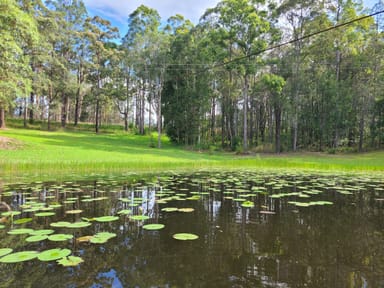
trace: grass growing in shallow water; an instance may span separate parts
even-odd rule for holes
[[[125,133],[103,134],[98,135],[88,132],[53,132],[19,129],[12,129],[0,131],[0,136],[16,140],[17,144],[9,149],[0,149],[0,174],[2,178],[11,178],[21,174],[42,175],[52,175],[127,172],[149,172],[169,170],[211,168],[217,168],[294,169],[306,169],[313,170],[359,172],[384,171],[384,152],[378,152],[361,154],[333,155],[314,153],[297,153],[278,155],[269,154],[263,155],[240,156],[226,153],[202,153],[186,150],[181,147],[173,145],[164,136],[161,149],[149,147],[153,142],[150,136],[139,136]]]

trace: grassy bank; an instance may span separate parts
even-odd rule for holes
[[[335,155],[306,153],[295,153],[283,155],[260,155],[242,156],[226,153],[210,153],[191,151],[172,145],[167,138],[163,138],[161,149],[151,148],[156,142],[156,137],[140,136],[118,132],[98,135],[85,131],[61,131],[51,132],[36,130],[16,129],[0,130],[0,137],[13,140],[0,148],[0,174],[3,179],[7,179],[26,174],[35,175],[56,175],[102,173],[146,172],[185,169],[235,168],[308,169],[327,171],[361,172],[384,171],[384,152],[379,152],[360,154]]]

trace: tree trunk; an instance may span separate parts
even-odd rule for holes
[[[248,79],[248,75],[245,75],[244,77],[243,96],[243,102],[244,100],[243,107],[243,149],[244,151],[242,152],[247,152],[248,148],[248,127],[247,123],[248,109],[248,90],[249,86]]]
[[[281,133],[281,108],[279,107],[275,107],[275,151],[276,153],[280,153],[281,151],[281,141],[280,137]]]
[[[126,131],[127,133],[128,129],[128,112],[126,109],[123,115],[124,115],[124,131]]]
[[[159,88],[158,95],[158,109],[157,114],[158,118],[157,120],[158,138],[158,148],[161,148],[161,141],[162,125],[162,121],[161,98],[161,91]]]
[[[6,128],[5,117],[5,109],[2,107],[0,107],[0,129],[4,129]]]
[[[66,127],[67,119],[69,99],[67,95],[64,93],[62,93],[62,101],[61,118],[61,127],[64,128]]]
[[[99,121],[100,115],[99,117],[100,111],[99,112],[100,108],[100,102],[99,104],[100,100],[98,99],[96,100],[95,115],[95,132],[98,133],[99,133],[99,128],[100,124]]]
[[[359,152],[362,152],[363,150],[364,132],[365,120],[363,115],[360,120],[359,127],[359,146],[358,148]]]
[[[77,126],[79,121],[80,113],[81,115],[80,95],[80,86],[77,90],[75,102],[75,109],[74,122],[74,126]]]
[[[23,127],[26,128],[27,128],[27,123],[28,113],[27,104],[28,100],[26,96],[24,99],[24,104],[23,119]]]
[[[29,117],[29,123],[32,124],[34,123],[34,113],[33,109],[35,96],[33,92],[31,92],[30,95],[30,100]]]
[[[140,103],[140,121],[139,126],[140,134],[143,135],[144,135],[144,127],[145,109],[145,84],[143,81],[143,86],[141,94]]]

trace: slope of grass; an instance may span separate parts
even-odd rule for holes
[[[16,139],[20,144],[15,146],[15,149],[0,149],[0,174],[2,178],[11,178],[21,174],[42,175],[56,175],[123,172],[146,172],[184,169],[217,168],[222,167],[226,169],[235,168],[306,169],[313,169],[327,171],[348,171],[353,172],[384,171],[384,152],[380,152],[361,154],[336,155],[318,154],[312,153],[308,154],[266,155],[240,156],[224,153],[202,153],[186,150],[181,147],[172,145],[167,138],[163,138],[162,149],[150,148],[150,144],[156,144],[157,138],[148,136],[139,136],[131,134],[121,133],[102,134],[98,135],[85,131],[69,132],[61,131],[51,132],[35,130],[17,129],[0,130],[0,136]]]

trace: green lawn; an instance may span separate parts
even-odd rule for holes
[[[172,145],[167,138],[163,138],[162,149],[150,148],[150,143],[156,142],[156,136],[151,140],[149,136],[139,136],[122,132],[97,135],[93,133],[84,131],[80,132],[50,132],[37,130],[17,129],[0,130],[0,136],[16,139],[18,143],[10,145],[14,149],[0,149],[0,175],[4,178],[14,177],[21,174],[42,175],[53,175],[125,172],[145,172],[186,169],[215,168],[240,168],[299,169],[310,169],[326,171],[365,172],[384,172],[384,152],[357,154],[333,155],[316,153],[297,153],[278,155],[269,154],[263,155],[240,156],[228,153],[214,153],[191,151]]]

